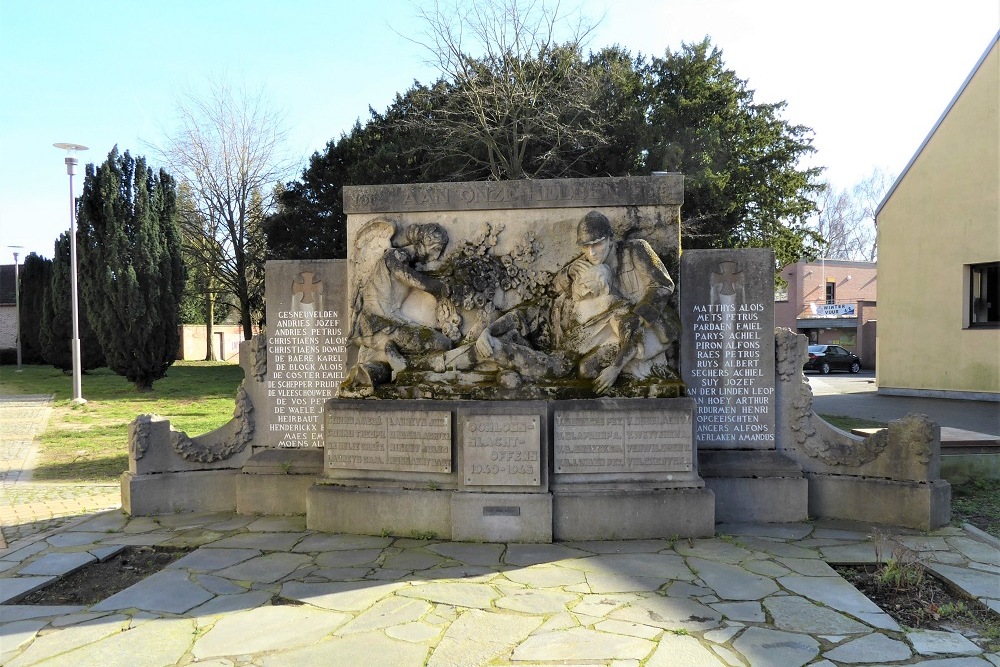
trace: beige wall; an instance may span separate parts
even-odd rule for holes
[[[214,342],[213,351],[215,360],[238,363],[239,351],[239,344],[243,339],[243,330],[241,325],[213,325]],[[205,324],[193,325],[181,325],[181,348],[178,354],[178,359],[198,361],[206,359],[206,328]]]
[[[968,329],[968,264],[1000,261],[1000,118],[997,111],[1000,98],[1000,56],[996,42],[958,99],[898,183],[878,215],[878,270],[880,279],[877,368],[879,391],[896,389],[997,394],[1000,390],[1000,329]]]

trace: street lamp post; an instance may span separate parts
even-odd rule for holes
[[[76,214],[75,198],[73,192],[73,178],[78,161],[75,155],[78,151],[88,150],[86,146],[70,143],[54,143],[54,147],[64,150],[68,153],[64,160],[69,178],[70,204],[70,217],[71,225],[70,236],[71,260],[70,264],[73,337],[71,345],[73,372],[73,403],[86,403],[82,395],[82,377],[81,354],[79,331],[79,317],[77,267]]]
[[[16,354],[17,367],[16,372],[22,372],[22,352],[20,334],[20,315],[19,292],[19,272],[18,265],[19,253],[17,250],[23,246],[7,246],[14,250],[13,255],[15,262],[15,317],[16,327],[15,332]]]

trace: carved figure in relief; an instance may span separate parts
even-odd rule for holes
[[[554,286],[560,296],[555,302],[554,324],[557,347],[579,357],[579,373],[581,377],[594,379],[594,391],[605,395],[623,372],[636,379],[648,377],[656,366],[667,369],[676,377],[675,363],[667,355],[670,345],[676,340],[680,322],[670,303],[674,283],[662,262],[645,240],[616,240],[608,217],[597,211],[590,211],[577,225],[577,242],[583,252],[555,275]]]
[[[345,385],[354,389],[388,382],[394,374],[406,368],[408,356],[451,349],[452,340],[428,324],[434,322],[436,305],[405,307],[415,292],[437,298],[447,296],[449,291],[444,282],[422,272],[427,264],[439,260],[449,241],[447,232],[438,224],[420,224],[407,226],[399,235],[398,245],[392,243],[397,234],[396,223],[385,218],[378,218],[369,222],[359,231],[354,244],[354,270],[352,310],[353,317],[348,341],[358,348],[358,362],[349,372]]]

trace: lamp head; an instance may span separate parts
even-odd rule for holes
[[[66,151],[68,156],[64,159],[67,169],[68,175],[72,176],[75,172],[75,167],[78,163],[76,156],[77,152],[88,150],[88,147],[79,144],[71,143],[54,143],[53,146]]]

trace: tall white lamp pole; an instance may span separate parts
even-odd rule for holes
[[[13,255],[15,262],[15,305],[16,311],[15,315],[16,327],[16,336],[15,340],[16,344],[16,354],[17,368],[16,372],[22,372],[22,352],[20,334],[20,316],[19,293],[19,277],[18,262],[19,254],[18,250],[23,246],[7,246],[14,250]]]
[[[71,231],[70,235],[71,261],[70,273],[71,277],[71,297],[73,329],[72,350],[73,378],[73,403],[86,403],[82,395],[82,378],[81,355],[79,332],[79,314],[77,268],[76,208],[73,190],[73,178],[78,161],[75,155],[78,151],[88,150],[86,146],[70,143],[54,143],[54,147],[67,151],[67,155],[64,160],[69,178]]]

